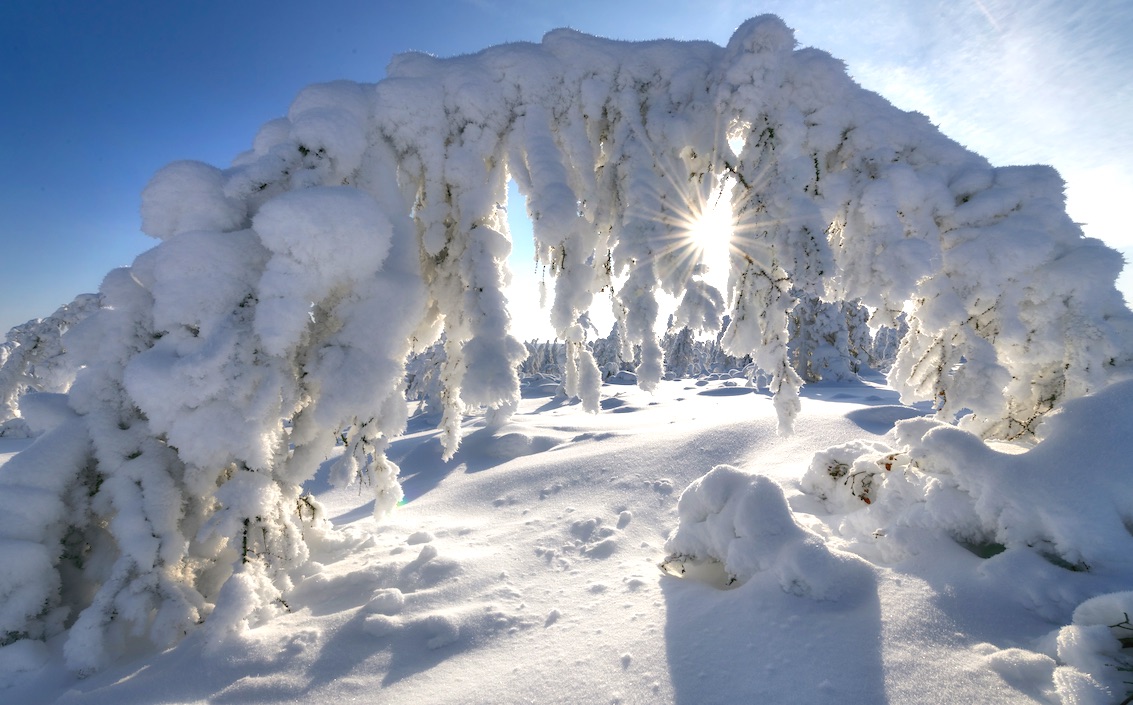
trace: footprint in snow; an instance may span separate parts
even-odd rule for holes
[[[540,490],[540,500],[543,500],[550,496],[557,494],[564,489],[564,485],[561,483],[556,483]]]
[[[581,555],[591,558],[606,559],[614,553],[618,546],[617,536],[620,530],[602,525],[602,518],[595,517],[590,519],[576,521],[571,524],[570,533],[575,539],[575,546]]]
[[[401,568],[397,587],[403,592],[407,593],[426,588],[432,587],[460,572],[461,566],[459,562],[446,559],[438,558],[439,552],[433,544],[425,544],[416,558]]]
[[[487,445],[485,451],[487,455],[495,459],[504,460],[510,460],[525,456],[547,451],[560,444],[561,440],[548,436],[530,436],[520,433],[508,433],[491,439]]]
[[[557,609],[552,609],[549,613],[544,623],[544,627],[549,627],[555,623],[559,620],[561,616],[561,612]]]

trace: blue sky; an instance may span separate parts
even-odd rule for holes
[[[820,47],[844,60],[855,79],[906,109],[923,111],[948,134],[998,164],[1050,163],[1067,178],[1070,213],[1093,235],[1133,256],[1133,233],[1124,210],[1133,200],[1133,43],[1133,4],[1125,0],[961,0],[671,1],[418,0],[411,3],[336,1],[318,3],[256,0],[4,0],[0,5],[0,150],[0,332],[31,317],[45,316],[78,293],[96,290],[103,275],[156,243],[139,232],[138,194],[155,170],[175,159],[195,159],[223,166],[248,146],[260,124],[285,112],[296,92],[306,84],[340,78],[371,82],[381,79],[390,56],[410,49],[451,56],[510,41],[538,41],[545,32],[560,25],[624,40],[669,37],[724,42],[746,17],[773,11],[795,28],[800,44]],[[1127,277],[1126,296],[1133,299],[1133,278]]]

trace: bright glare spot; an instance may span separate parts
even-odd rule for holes
[[[728,143],[734,156],[739,156],[743,149],[746,143],[745,137],[738,135],[728,138]]]
[[[704,279],[722,290],[726,281],[730,246],[734,230],[730,201],[732,184],[727,182],[723,188],[715,190],[706,201],[693,209],[687,231],[687,237],[690,245],[697,253],[697,258],[707,269]]]
[[[735,120],[729,126],[726,138],[734,156],[739,156],[745,146],[747,137],[751,130],[751,122]]]

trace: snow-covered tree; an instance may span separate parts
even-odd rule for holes
[[[1065,213],[1062,180],[1048,167],[997,168],[940,134],[923,115],[902,112],[850,81],[841,63],[816,49],[796,49],[792,32],[773,16],[744,22],[725,48],[706,42],[612,42],[558,29],[536,44],[503,45],[453,60],[409,53],[395,58],[379,84],[329,83],[303,89],[284,117],[267,122],[229,169],[181,161],[160,170],[142,194],[143,229],[162,242],[103,282],[104,307],[69,333],[82,368],[69,395],[73,415],[7,464],[0,482],[0,545],[6,569],[0,580],[0,639],[40,638],[70,629],[64,652],[77,670],[98,668],[130,633],[164,645],[207,620],[221,631],[279,609],[311,536],[325,536],[315,502],[299,489],[347,429],[335,479],[371,485],[380,517],[401,498],[396,469],[383,452],[406,424],[405,359],[444,336],[440,424],[447,455],[456,450],[466,409],[514,409],[525,348],[511,330],[504,288],[510,242],[504,215],[509,177],[526,197],[538,262],[554,276],[550,322],[565,345],[564,388],[596,411],[602,374],[588,345],[586,316],[600,291],[611,291],[623,361],[638,353],[637,380],[648,389],[662,377],[663,353],[656,331],[662,291],[678,300],[674,322],[695,332],[715,332],[729,313],[722,350],[753,359],[769,380],[784,429],[798,413],[801,379],[790,362],[789,317],[800,296],[863,303],[881,326],[907,311],[909,328],[889,377],[906,400],[935,399],[945,419],[965,410],[964,425],[983,434],[1022,436],[1061,401],[1096,389],[1129,369],[1133,355],[1133,318],[1113,286],[1122,258],[1082,233]],[[726,293],[706,282],[693,232],[700,204],[730,183],[734,232]]]
[[[887,325],[879,327],[872,335],[872,343],[868,349],[869,367],[886,373],[892,368],[900,348],[901,341],[908,330],[907,316],[903,313],[897,317],[894,325]]]
[[[672,329],[662,337],[662,346],[664,354],[666,373],[677,377],[697,376],[705,371],[702,357],[703,347],[698,345],[692,329],[685,327],[677,329]]]
[[[67,355],[63,342],[63,335],[73,326],[99,309],[100,297],[96,294],[82,294],[47,317],[32,320],[11,329],[0,347],[0,435],[8,428],[16,428],[11,422],[19,417],[19,397],[28,392],[64,392],[70,387],[80,363],[74,358]]]
[[[865,320],[869,316],[863,307],[852,301],[825,302],[813,295],[802,294],[797,297],[797,301],[789,316],[788,329],[789,340],[788,347],[791,360],[796,372],[806,381],[855,379],[863,366],[868,365],[873,340]]]
[[[444,343],[443,338],[422,351],[410,356],[406,364],[406,399],[419,402],[419,408],[427,413],[439,411],[444,389],[441,374],[445,360]]]
[[[602,373],[603,379],[607,379],[628,367],[632,367],[632,350],[629,358],[624,357],[625,353],[623,349],[622,338],[618,324],[615,324],[608,335],[603,338],[599,338],[591,342],[591,351]]]

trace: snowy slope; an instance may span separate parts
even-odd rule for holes
[[[0,701],[7,703],[427,703],[993,703],[1120,702],[1121,696],[1090,699],[1086,659],[1101,642],[1086,624],[1061,633],[1061,662],[1078,661],[1079,668],[1056,667],[1058,629],[1070,624],[1075,607],[1091,596],[1133,588],[1133,571],[1074,572],[1021,547],[984,559],[939,532],[906,528],[903,556],[893,562],[862,546],[814,495],[800,492],[800,482],[815,451],[877,435],[920,412],[897,404],[895,392],[869,383],[811,384],[793,436],[778,436],[772,400],[731,380],[665,381],[651,395],[631,385],[604,384],[601,414],[594,415],[554,395],[555,385],[531,378],[518,414],[503,428],[489,429],[476,417],[457,455],[445,464],[434,419],[418,416],[388,455],[400,464],[407,502],[387,521],[375,525],[369,493],[328,487],[323,472],[311,483],[344,543],[312,546],[313,560],[286,599],[289,611],[229,638],[219,639],[215,628],[200,630],[162,654],[130,653],[99,674],[81,680],[64,670],[58,638],[42,651],[18,643],[0,650]],[[691,565],[683,578],[662,570],[667,539],[689,512],[677,503],[683,489],[721,463],[772,478],[761,491],[763,525],[776,552],[754,573],[730,585],[720,566]],[[781,582],[785,573],[834,580],[825,600]],[[792,511],[777,513],[774,497],[779,486]],[[0,454],[15,451],[17,442],[0,439]]]

